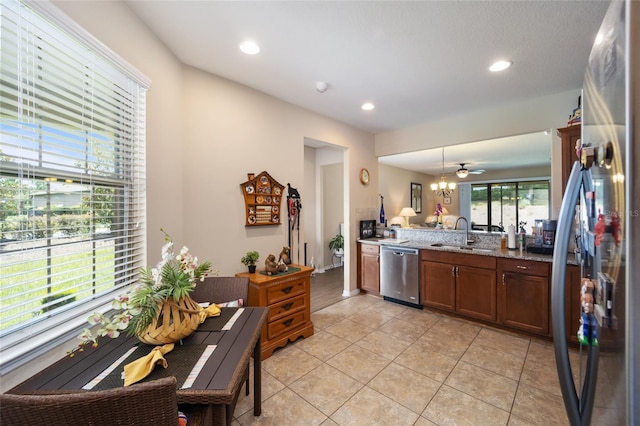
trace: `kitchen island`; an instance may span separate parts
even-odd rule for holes
[[[529,253],[525,250],[514,250],[500,249],[500,234],[473,233],[474,244],[465,245],[460,243],[466,239],[465,231],[451,231],[403,229],[399,231],[397,239],[379,238],[358,240],[358,276],[360,289],[379,296],[379,289],[370,283],[379,281],[372,266],[376,264],[366,257],[378,252],[381,245],[416,248],[420,250],[420,305],[429,308],[511,330],[547,338],[551,337],[550,317],[551,269],[552,255]],[[578,266],[570,263],[567,274],[567,300],[571,299],[570,292],[579,287],[579,283],[574,283]],[[579,314],[578,309],[567,303],[567,329],[571,335],[577,329],[575,325]],[[366,272],[360,268],[364,265],[368,266]],[[570,334],[569,341],[575,340]]]

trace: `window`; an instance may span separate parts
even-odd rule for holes
[[[144,131],[146,82],[123,71],[122,63],[109,57],[104,48],[96,49],[93,41],[65,18],[46,12],[50,7],[4,0],[1,5],[0,128],[0,334],[3,363],[25,351],[81,325],[90,312],[103,307],[123,288],[136,280],[140,268],[145,262],[144,231],[145,205]]]
[[[527,232],[534,225],[534,219],[548,219],[550,202],[549,181],[532,181],[475,184],[471,184],[471,220],[475,229],[481,230],[502,231],[512,224],[517,227],[522,222],[526,222]]]

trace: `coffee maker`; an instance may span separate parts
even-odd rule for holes
[[[536,219],[534,222],[534,227],[535,237],[534,244],[527,246],[527,251],[532,253],[543,254],[553,254],[553,250],[555,242],[555,238],[557,222],[556,220],[550,220]]]

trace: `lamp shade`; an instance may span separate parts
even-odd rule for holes
[[[413,208],[409,207],[404,207],[399,214],[399,216],[406,217],[413,217],[417,215]]]
[[[399,225],[401,226],[403,222],[403,218],[399,216],[393,216],[389,222],[389,225]]]
[[[404,207],[401,211],[399,215],[405,218],[405,221],[403,225],[403,228],[410,228],[409,217],[413,217],[417,215],[413,208],[409,207]]]

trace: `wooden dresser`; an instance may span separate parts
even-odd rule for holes
[[[306,338],[314,334],[310,311],[310,277],[314,268],[293,264],[289,267],[299,268],[300,271],[273,276],[262,275],[259,270],[254,273],[237,273],[237,277],[246,277],[250,279],[248,299],[248,306],[270,307],[267,322],[262,330],[261,343],[262,358],[265,359],[272,355],[274,350],[285,345],[290,341],[294,341],[301,336]]]

